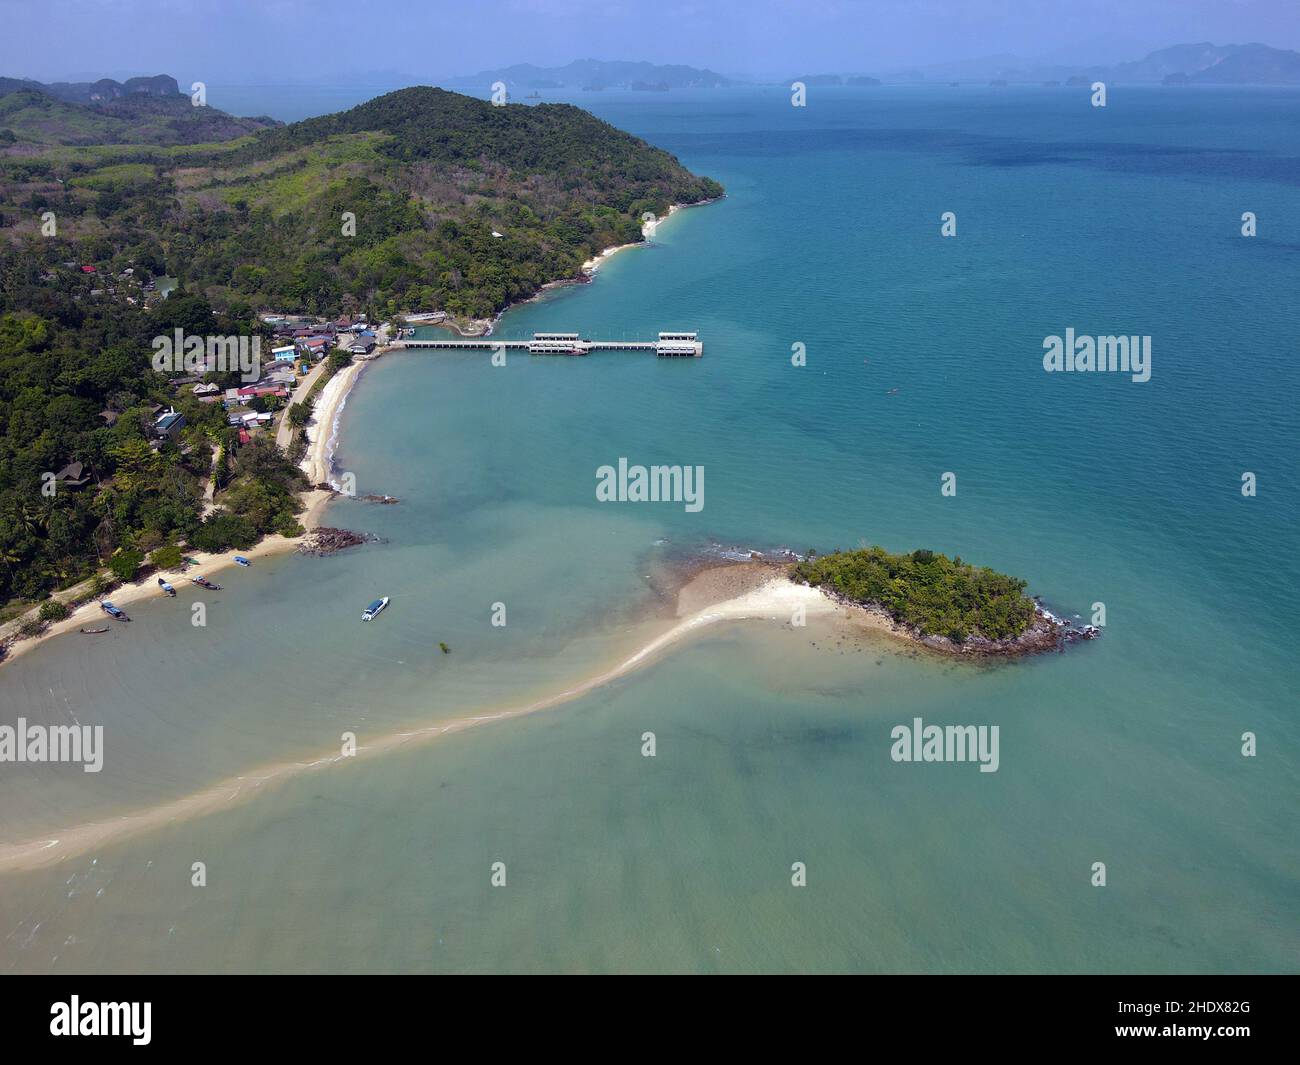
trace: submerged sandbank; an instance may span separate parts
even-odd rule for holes
[[[528,715],[563,705],[645,666],[663,652],[712,625],[728,621],[766,619],[789,625],[797,614],[803,618],[835,613],[840,609],[817,589],[793,583],[769,567],[742,572],[742,567],[722,566],[723,574],[709,569],[688,584],[679,597],[679,617],[637,650],[611,667],[536,699],[512,705],[486,707],[444,723],[391,733],[359,746],[354,757],[331,751],[307,761],[284,761],[263,766],[216,783],[194,793],[149,808],[74,826],[36,840],[0,845],[0,872],[39,868],[148,831],[220,811],[271,786],[304,774],[361,758],[371,758],[487,724]],[[739,592],[726,599],[711,599],[722,588]]]

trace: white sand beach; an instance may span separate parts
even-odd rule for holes
[[[333,452],[337,444],[338,421],[350,391],[367,363],[354,361],[340,370],[325,384],[316,398],[313,415],[304,431],[309,445],[301,466],[312,485],[328,483]]]
[[[294,550],[303,543],[305,536],[289,537],[271,534],[249,549],[215,553],[186,551],[184,556],[197,562],[183,570],[155,570],[139,581],[116,587],[103,598],[124,609],[140,601],[166,595],[156,581],[161,578],[173,584],[179,596],[202,592],[191,581],[191,577],[212,575],[235,566],[234,557],[238,555],[253,561]],[[82,627],[125,623],[112,620],[101,610],[98,599],[92,599],[75,608],[68,618],[51,624],[39,637],[14,640],[9,646],[3,664],[9,663],[55,636],[76,632]],[[302,495],[306,508],[298,518],[308,532],[319,523],[320,512],[333,493],[314,490]]]
[[[605,249],[598,255],[584,262],[581,268],[582,272],[589,276],[595,273],[603,263],[615,254],[626,249],[644,246],[644,241],[614,246]],[[659,227],[681,209],[681,205],[671,205],[667,216],[652,223],[645,223],[642,228],[642,234],[646,241],[652,240]]]

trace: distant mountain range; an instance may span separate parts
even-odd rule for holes
[[[1300,86],[1300,52],[1273,48],[1262,44],[1222,45],[1201,43],[1177,45],[1149,53],[1144,59],[1109,65],[1091,65],[1025,60],[1007,54],[916,68],[885,71],[878,76],[886,82],[903,83],[952,81],[1012,83],[1087,84],[1097,79],[1116,84],[1214,84]],[[807,85],[867,85],[880,82],[863,76],[820,73],[791,78]]]
[[[1117,84],[1179,84],[1300,85],[1300,52],[1274,48],[1259,43],[1218,45],[1208,43],[1180,44],[1152,52],[1142,59],[1109,65],[1029,60],[1006,54],[915,68],[878,71],[873,77],[861,72],[811,72],[786,79],[785,84],[798,80],[809,86],[845,85],[856,86],[943,81],[1084,84],[1098,79]],[[442,80],[442,84],[484,95],[494,82],[502,82],[515,94],[557,89],[594,91],[603,89],[664,90],[687,88],[718,88],[746,84],[710,70],[683,65],[658,65],[646,62],[582,60],[555,67],[520,64]]]
[[[165,74],[118,82],[111,79],[79,83],[61,82],[46,84],[31,80],[0,77],[0,147],[22,141],[46,145],[148,144],[157,145],[193,144],[226,140],[281,124],[269,118],[238,118],[211,107],[194,107],[189,95],[180,92],[176,79]]]
[[[1273,48],[1262,44],[1220,45],[1205,42],[1177,45],[1152,52],[1142,59],[1109,65],[1054,63],[1039,63],[1005,55],[932,66],[900,78],[885,73],[886,80],[917,80],[918,74],[928,80],[1002,80],[1012,83],[1068,82],[1072,79],[1100,80],[1117,84],[1213,84],[1300,85],[1300,52]]]
[[[147,77],[133,77],[121,82],[106,78],[91,82],[57,82],[45,84],[33,80],[0,77],[0,97],[25,89],[39,91],[65,101],[82,104],[105,103],[132,95],[163,97],[177,96],[180,92],[176,79],[168,75],[156,75]]]
[[[1300,85],[1300,52],[1272,48],[1261,44],[1229,45],[1202,44],[1182,45],[1156,52],[1135,64],[1122,64],[1114,68],[1114,80],[1146,80],[1142,75],[1153,77],[1159,73],[1163,83],[1291,85]]]
[[[558,67],[541,67],[530,64],[520,64],[470,75],[440,80],[449,87],[467,88],[486,93],[493,82],[502,82],[511,90],[569,89],[595,91],[606,89],[658,90],[688,88],[719,88],[739,83],[710,70],[681,65],[658,65],[647,62],[613,61],[583,59]]]

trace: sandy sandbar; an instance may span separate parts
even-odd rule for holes
[[[387,734],[359,748],[353,757],[332,751],[308,760],[283,761],[262,766],[218,782],[189,795],[143,809],[97,821],[87,822],[29,841],[0,845],[0,872],[27,870],[51,865],[111,843],[225,809],[268,788],[308,772],[334,767],[358,759],[369,759],[492,723],[513,719],[563,705],[642,668],[669,649],[709,627],[728,621],[764,619],[789,625],[797,613],[805,617],[834,614],[842,609],[817,589],[795,583],[770,567],[741,566],[720,567],[702,572],[684,588],[679,597],[679,617],[630,655],[609,667],[541,697],[511,705],[487,707],[446,722]],[[728,598],[717,600],[719,591],[736,591]]]

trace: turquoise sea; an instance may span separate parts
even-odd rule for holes
[[[755,621],[714,627],[618,682],[553,709],[299,775],[227,808],[108,844],[49,869],[0,875],[0,971],[1295,972],[1300,951],[1300,661],[1297,654],[1300,227],[1300,92],[1112,88],[1108,108],[1091,108],[1086,89],[814,88],[804,109],[776,89],[574,95],[573,100],[723,182],[728,198],[664,221],[651,245],[612,256],[589,285],[564,287],[503,316],[499,337],[549,330],[650,339],[658,330],[698,329],[706,348],[699,361],[614,352],[576,359],[429,352],[388,355],[365,371],[342,413],[337,466],[399,506],[336,502],[327,521],[385,538],[328,560],[287,556],[223,574],[204,629],[189,625],[188,598],[138,605],[134,623],[98,640],[57,639],[0,669],[0,719],[105,725],[105,769],[0,767],[0,846],[148,808],[268,764],[330,754],[345,730],[365,739],[476,714],[562,689],[625,655],[664,625],[663,576],[675,561],[724,548],[929,547],[1023,576],[1056,610],[1088,618],[1104,603],[1105,636],[1062,655],[991,667],[943,661],[883,639]],[[890,761],[890,729],[914,720],[1000,727],[1000,769]],[[1152,378],[1043,372],[1043,339],[1066,332],[1152,336]],[[596,469],[619,461],[704,466],[706,506],[596,502]],[[376,624],[358,625],[361,607],[381,593],[394,600]],[[943,212],[957,214],[957,237],[939,235]],[[1240,235],[1244,211],[1258,216],[1258,237]],[[806,863],[807,887],[791,886],[792,863]],[[657,756],[641,757],[644,732],[656,733]]]

